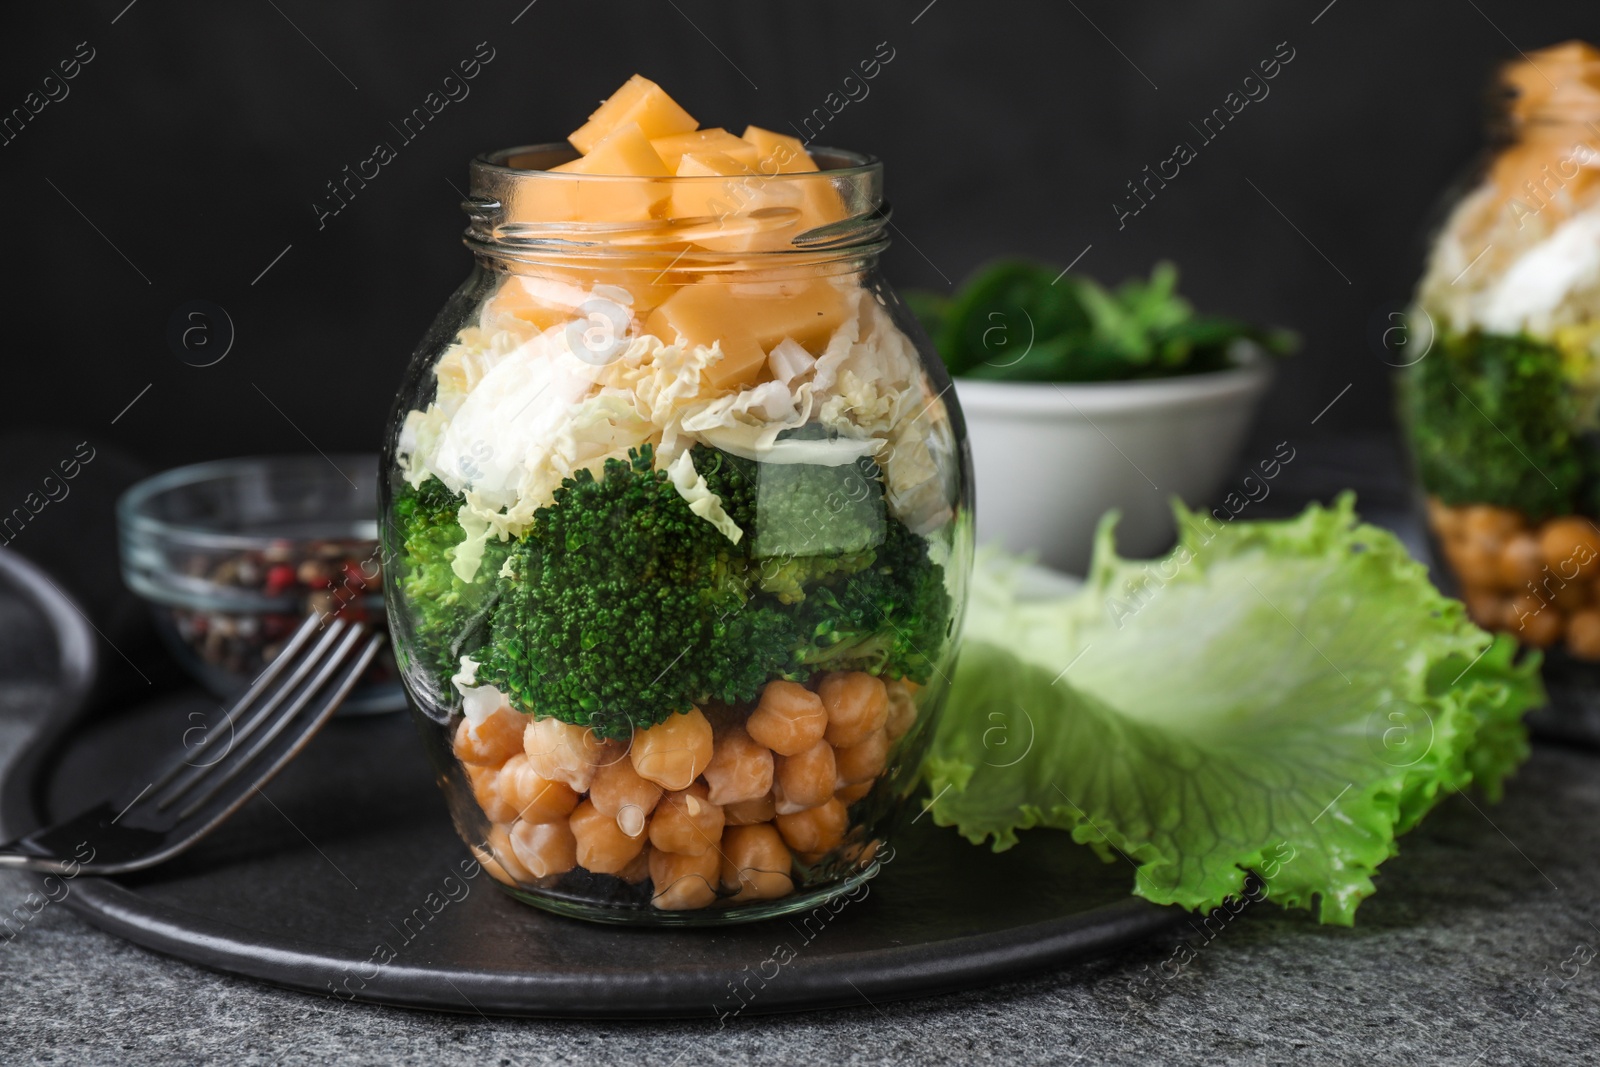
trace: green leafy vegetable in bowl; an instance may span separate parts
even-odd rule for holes
[[[925,292],[909,292],[904,299],[932,338],[952,376],[1001,381],[1086,382],[1159,378],[1227,369],[1235,364],[1235,344],[1246,340],[1273,354],[1285,354],[1297,347],[1297,338],[1285,331],[1257,329],[1234,319],[1195,315],[1190,304],[1176,293],[1177,269],[1170,263],[1158,263],[1147,282],[1134,279],[1109,292],[1086,275],[1066,275],[1054,267],[1023,260],[1004,260],[982,269],[949,299]]]
[[[1396,841],[1445,796],[1475,783],[1492,800],[1528,752],[1521,714],[1543,701],[1536,655],[1514,664],[1515,643],[1472,626],[1459,603],[1439,595],[1393,534],[1358,522],[1348,494],[1330,508],[1313,507],[1292,520],[1215,524],[1180,509],[1181,543],[1158,562],[1123,561],[1114,554],[1111,515],[1099,529],[1094,563],[1084,588],[1070,598],[1027,602],[992,558],[977,578],[950,702],[924,767],[936,821],[1002,850],[1015,843],[1017,831],[1036,826],[1062,828],[1109,859],[1118,851],[1138,866],[1134,892],[1156,902],[1208,909],[1241,892],[1248,871],[1270,869],[1269,896],[1286,906],[1314,908],[1322,922],[1349,925],[1380,864],[1398,851]]]

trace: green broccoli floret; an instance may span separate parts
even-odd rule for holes
[[[607,460],[601,480],[585,469],[563,483],[550,505],[536,512],[531,531],[513,548],[509,577],[478,677],[506,691],[520,708],[593,728],[604,736],[621,737],[706,701],[740,702],[754,699],[765,681],[790,669],[794,656],[792,622],[785,616],[749,608],[749,575],[744,556],[719,530],[693,513],[664,472],[653,469],[653,450],[647,445],[630,454],[630,461]]]
[[[751,703],[775,677],[803,681],[822,670],[856,669],[925,682],[948,639],[950,604],[941,567],[929,557],[927,542],[882,512],[881,485],[854,494],[848,523],[854,531],[851,551],[753,558],[751,536],[736,545],[691,510],[646,445],[624,460],[608,460],[599,479],[585,469],[565,481],[522,538],[504,544],[491,541],[474,583],[461,582],[449,567],[464,534],[456,518],[460,500],[434,480],[398,494],[392,511],[402,538],[397,583],[406,600],[419,656],[444,684],[464,653],[478,659],[477,681],[499,687],[519,709],[591,727],[604,736],[620,738],[694,705]],[[724,499],[724,509],[748,531],[760,522],[764,468],[697,445],[695,467]],[[872,466],[783,473],[793,516],[805,515],[826,481],[836,493]]]
[[[753,560],[760,588],[789,604],[804,599],[807,586],[860,571],[874,562],[874,548],[884,542],[886,523],[881,471],[869,457],[844,465],[756,463],[698,444],[692,454],[696,469],[722,501],[723,510],[746,532],[745,550]]]
[[[862,553],[883,544],[886,518],[880,469],[867,457],[842,466],[761,463],[756,488],[756,507],[751,552],[755,558],[831,556]]]
[[[1563,370],[1561,352],[1552,345],[1526,337],[1471,333],[1463,335],[1442,334],[1432,351],[1401,375],[1400,404],[1423,485],[1447,504],[1489,503],[1517,509],[1533,520],[1571,512],[1593,475],[1593,459],[1575,430],[1579,401]]]
[[[397,585],[405,601],[419,667],[443,688],[447,679],[458,670],[460,656],[483,644],[498,593],[495,577],[509,546],[490,540],[481,565],[472,582],[464,582],[451,570],[456,548],[466,537],[457,517],[462,499],[434,477],[415,487],[404,485],[393,498],[390,536],[398,538],[398,552],[390,545],[389,558],[397,560]]]
[[[922,683],[928,681],[950,636],[951,602],[944,583],[943,567],[929,557],[928,543],[896,519],[888,519],[885,542],[878,549],[873,564],[857,574],[814,590],[797,609],[798,629],[805,642],[798,655],[803,668],[811,670],[859,670]]]
[[[869,550],[832,556],[778,556],[752,561],[752,572],[759,590],[774,595],[781,603],[794,604],[806,599],[808,589],[820,584],[831,584],[869,567],[877,557],[875,551]]]

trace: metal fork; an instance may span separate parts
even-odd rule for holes
[[[337,708],[375,656],[384,638],[338,618],[325,625],[313,614],[297,630],[279,654],[196,747],[181,752],[144,787],[131,789],[73,818],[36,831],[0,847],[0,869],[18,868],[63,875],[112,875],[148,868],[184,852],[228,818],[297,754]]]

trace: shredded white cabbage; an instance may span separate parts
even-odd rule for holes
[[[1554,213],[1516,214],[1506,212],[1493,188],[1486,185],[1461,203],[1435,246],[1419,292],[1420,304],[1444,324],[1458,330],[1480,329],[1509,335],[1523,332],[1546,339],[1560,329],[1600,321],[1600,204],[1556,221]]]
[[[482,685],[462,689],[462,712],[474,731],[501,707],[510,706],[506,695],[492,685]]]
[[[733,543],[737,545],[743,536],[743,531],[723,509],[720,496],[710,490],[703,476],[699,475],[694,466],[691,452],[684,450],[668,469],[669,478],[680,495],[688,504],[693,513],[711,523]]]
[[[573,327],[598,300],[623,308],[632,300],[625,289],[510,276],[485,304],[477,325],[464,329],[438,362],[438,396],[426,410],[408,412],[398,443],[402,472],[414,486],[432,473],[464,498],[459,517],[468,539],[456,550],[453,568],[466,581],[476,576],[488,538],[520,536],[566,478],[649,443],[690,507],[736,543],[743,535],[688,459],[691,444],[702,443],[760,462],[842,465],[873,455],[885,470],[887,509],[922,534],[949,520],[957,459],[946,405],[926,388],[916,351],[871,292],[840,282],[851,311],[816,358],[789,338],[768,354],[769,378],[735,391],[715,389],[704,372],[722,358],[721,348],[670,344],[627,323],[610,360],[596,367],[573,350]],[[816,423],[831,431],[827,439],[797,439],[783,434]]]
[[[1485,329],[1502,333],[1527,332],[1535,336],[1549,336],[1556,328],[1600,318],[1600,211],[1590,211],[1565,221],[1550,237],[1524,252],[1485,294],[1478,318]]]
[[[502,706],[507,706],[508,702],[504,694],[493,685],[477,685],[476,673],[481,664],[468,655],[462,655],[460,659],[460,669],[450,680],[462,697],[462,708],[463,714],[473,732]]]

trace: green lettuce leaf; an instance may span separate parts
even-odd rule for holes
[[[1120,852],[1137,866],[1134,892],[1153,901],[1206,910],[1240,893],[1251,870],[1283,906],[1315,909],[1321,921],[1349,926],[1379,864],[1397,852],[1396,839],[1445,796],[1475,782],[1491,801],[1529,751],[1521,715],[1544,701],[1535,654],[1515,663],[1515,643],[1474,627],[1460,604],[1439,594],[1393,534],[1358,522],[1348,494],[1329,508],[1314,506],[1293,520],[1223,523],[1179,509],[1180,543],[1161,561],[1123,561],[1113,551],[1114,515],[1102,522],[1091,572],[1079,594],[1051,600],[1018,599],[1019,563],[991,556],[974,582],[963,651],[947,708],[924,766],[935,821],[1003,851],[1029,826],[1063,828],[1110,860]]]

